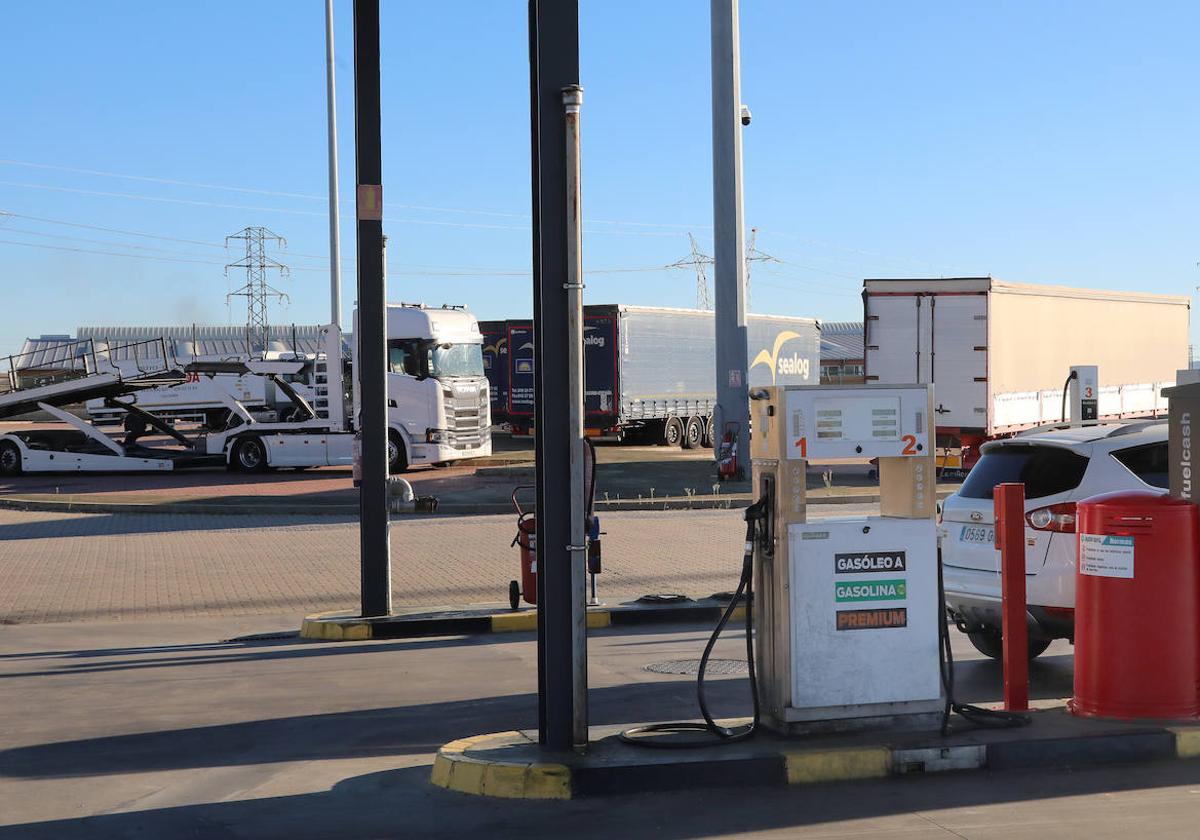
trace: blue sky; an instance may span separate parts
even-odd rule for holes
[[[783,262],[754,266],[752,310],[843,320],[860,318],[862,277],[990,274],[1012,280],[1190,295],[1200,276],[1198,110],[1200,5],[1180,2],[810,3],[742,0],[743,97],[755,116],[745,135],[746,225],[759,227],[758,248]],[[26,335],[73,332],[79,324],[241,323],[245,309],[224,295],[240,283],[221,268],[241,255],[221,248],[224,236],[248,225],[265,225],[289,239],[276,257],[294,269],[279,285],[292,301],[273,310],[273,321],[311,323],[328,318],[323,4],[321,0],[130,2],[4,3],[0,40],[4,111],[0,160],[0,232],[0,352],[15,352]],[[520,316],[530,312],[526,6],[523,0],[383,1],[384,166],[391,300],[466,303],[482,317]],[[702,0],[582,0],[585,264],[594,269],[639,269],[591,275],[588,301],[690,306],[696,301],[692,272],[657,269],[687,255],[689,230],[711,254],[708,4]],[[351,2],[336,0],[343,214],[352,213],[353,133]],[[344,305],[354,301],[353,225],[343,219]]]

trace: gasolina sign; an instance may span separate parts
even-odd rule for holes
[[[835,581],[835,595],[837,603],[852,602],[900,600],[906,599],[906,581],[902,578],[867,582],[853,582]]]

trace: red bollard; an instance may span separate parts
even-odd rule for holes
[[[995,543],[1001,554],[1003,660],[1003,684],[1005,709],[1012,711],[1028,711],[1028,637],[1025,568],[1025,508],[1024,487],[1023,483],[1001,483],[994,488]]]

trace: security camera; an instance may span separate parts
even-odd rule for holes
[[[740,112],[741,122],[743,126],[747,126],[751,123],[752,115],[748,106],[742,105]]]

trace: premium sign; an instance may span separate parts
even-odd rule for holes
[[[892,579],[886,580],[863,582],[835,582],[835,600],[840,603],[847,602],[899,600],[906,599],[906,579]]]
[[[884,609],[847,610],[836,612],[836,631],[846,630],[897,628],[907,627],[907,608],[886,608]]]
[[[836,574],[882,573],[903,572],[907,571],[906,556],[905,551],[876,551],[874,552],[837,553],[834,556]]]

